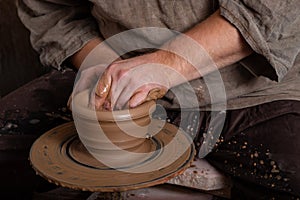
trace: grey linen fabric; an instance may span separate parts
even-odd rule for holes
[[[287,99],[300,100],[300,58],[299,54],[300,44],[300,1],[296,0],[285,1],[267,0],[263,1],[249,0],[221,0],[217,1],[207,0],[149,0],[145,1],[139,0],[93,0],[89,1],[69,0],[19,0],[19,17],[31,32],[31,41],[33,46],[40,54],[40,58],[43,64],[61,69],[65,60],[77,51],[92,38],[97,37],[104,39],[126,30],[143,27],[162,27],[181,32],[191,28],[202,21],[219,8],[223,16],[238,29],[247,42],[251,46],[255,53],[239,62],[220,70],[225,87],[227,99],[227,109],[238,109],[273,101]],[[195,90],[191,90],[185,83],[172,89],[177,94],[182,94],[181,98],[170,92],[160,102],[167,107],[175,109],[179,108],[179,99],[185,99],[180,107],[187,108],[195,108],[193,102],[189,101],[189,94],[196,92],[200,108],[204,110],[211,110],[211,99],[204,80],[202,78],[189,82]],[[159,46],[170,38],[159,37],[154,41],[149,41]],[[112,48],[118,51],[118,46],[111,44]]]

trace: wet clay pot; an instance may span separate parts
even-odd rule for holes
[[[148,131],[151,120],[150,116],[155,109],[155,101],[149,101],[135,108],[126,110],[110,111],[98,111],[88,106],[88,100],[89,94],[87,90],[75,95],[72,105],[72,110],[75,124],[80,139],[89,152],[97,159],[104,164],[111,165],[114,167],[122,167],[131,165],[137,162],[144,157],[143,153],[147,153],[152,151],[151,142],[148,138]]]

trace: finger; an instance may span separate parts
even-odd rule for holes
[[[110,100],[110,105],[112,109],[120,110],[124,108],[127,103],[129,99],[133,94],[133,93],[136,89],[137,88],[132,88],[130,82],[130,76],[126,75],[119,79],[116,76],[112,84],[108,99],[107,97],[107,100]]]
[[[139,105],[140,105],[146,101],[147,101],[147,99],[148,91],[140,91],[136,93],[130,98],[129,103],[128,103],[130,108],[133,108]]]
[[[112,78],[111,77],[108,73],[104,72],[104,73],[99,80],[95,88],[94,94],[94,98],[95,102],[94,104],[96,109],[101,109],[101,108],[107,97],[110,91],[111,86],[112,82]]]
[[[165,95],[167,90],[165,88],[161,87],[162,88],[154,88],[149,91],[149,88],[148,90],[142,89],[134,95],[133,95],[129,101],[129,105],[131,108],[140,105],[145,102],[148,101],[155,100],[161,98]]]
[[[112,90],[113,92],[112,88],[111,86],[111,88],[105,100],[104,99],[103,108],[106,110],[112,111],[113,109],[112,102],[111,104],[111,100]]]
[[[113,108],[119,110],[123,109],[128,108],[128,104],[129,100],[134,94],[134,93],[138,92],[137,88],[131,88],[129,84],[125,84],[120,82],[120,87],[118,87],[116,93],[112,95],[114,95],[114,100],[113,98],[111,99],[116,101],[113,101]],[[125,87],[121,87],[124,85],[125,85]]]
[[[72,91],[71,96],[70,94],[67,104],[67,106],[71,112],[72,110],[72,99],[73,93]]]
[[[103,106],[102,106],[104,103],[105,99],[98,97],[95,92],[97,86],[98,86],[97,83],[91,91],[90,90],[89,97],[89,104],[88,106],[95,109],[96,110],[103,110]]]
[[[161,87],[151,89],[147,96],[147,100],[146,98],[147,101],[154,100],[161,98],[166,94],[167,90],[167,88],[160,86]]]

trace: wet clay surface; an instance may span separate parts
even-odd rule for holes
[[[89,91],[85,90],[75,95],[73,99],[72,108],[74,118],[79,137],[80,139],[88,149],[91,154],[98,159],[104,159],[109,163],[115,167],[125,167],[136,163],[142,159],[149,159],[150,155],[144,155],[140,153],[147,153],[156,150],[154,146],[160,146],[162,145],[149,140],[149,128],[151,120],[150,116],[155,109],[155,101],[149,101],[135,108],[126,110],[112,111],[95,110],[89,106]]]

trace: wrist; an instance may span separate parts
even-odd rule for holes
[[[156,60],[156,62],[166,66],[170,68],[174,72],[174,76],[176,76],[176,78],[179,74],[180,76],[184,77],[185,81],[189,81],[199,77],[200,76],[196,68],[187,60],[179,55],[171,51],[163,50],[159,50],[156,52],[154,52]],[[173,86],[177,85],[183,82],[180,81],[176,81],[172,83],[172,87]],[[175,70],[177,74],[178,75],[175,75]],[[170,77],[173,74],[169,74]],[[175,79],[178,80],[178,78]]]

